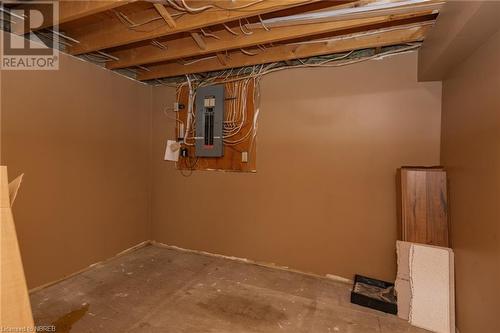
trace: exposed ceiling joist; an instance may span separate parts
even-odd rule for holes
[[[113,0],[97,1],[63,0],[59,0],[59,14],[54,23],[54,25],[59,25],[77,20],[86,17],[90,16],[131,3],[137,0]],[[24,28],[22,24],[13,25],[13,33],[18,34],[25,33],[21,30]],[[45,23],[33,30],[38,30],[50,27],[51,23]]]
[[[105,20],[99,24],[95,24],[87,30],[81,32],[81,35],[76,35],[71,37],[80,40],[79,44],[73,46],[69,51],[71,54],[76,55],[119,46],[156,38],[177,33],[195,30],[208,26],[214,25],[276,11],[281,10],[319,1],[320,0],[274,0],[270,1],[254,0],[225,0],[223,1],[217,1],[217,6],[221,6],[229,8],[234,8],[245,7],[245,10],[223,10],[219,8],[210,9],[196,14],[186,14],[179,17],[176,22],[177,26],[173,29],[166,24],[155,29],[140,31],[142,30],[131,29],[122,23],[115,19]],[[156,12],[148,13],[141,18],[141,22],[153,19],[155,15],[158,16]]]
[[[135,0],[116,0],[94,1],[85,1],[63,0],[59,0],[59,20],[55,23],[61,24],[65,23],[102,12],[122,6],[137,1]]]
[[[150,66],[148,72],[139,73],[138,80],[148,80],[169,77],[179,76],[192,73],[207,72],[267,63],[297,59],[361,49],[385,46],[403,43],[415,42],[423,40],[426,34],[432,25],[433,21],[418,24],[406,25],[353,34],[344,36],[338,36],[328,39],[300,44],[295,43],[286,45],[281,45],[267,48],[256,55],[252,56],[237,52],[230,53],[228,57],[225,57],[225,65],[216,56],[187,65],[176,63],[162,64]]]
[[[395,15],[409,13],[419,11],[426,11],[439,10],[445,1],[437,0],[402,0],[382,3],[372,2],[352,8],[346,8],[337,10],[333,9],[329,9],[311,13],[300,14],[284,17],[279,17],[248,25],[247,27],[251,29],[280,27],[287,26],[336,21],[375,17],[385,15]]]
[[[65,51],[75,55],[88,54],[87,60],[94,61],[90,54],[97,53],[106,57],[105,61],[96,61],[110,69],[125,69],[137,73],[140,80],[149,80],[166,77],[181,76],[186,73],[195,73],[228,69],[273,62],[289,62],[296,59],[313,57],[366,48],[375,48],[423,40],[429,28],[429,22],[434,22],[444,0],[181,0],[109,0],[87,1],[60,0],[61,18],[61,29],[67,41]]]
[[[174,41],[175,48],[171,48],[166,51],[156,47],[148,45],[128,50],[121,50],[112,54],[120,60],[107,63],[107,68],[112,69],[129,67],[192,57],[220,52],[229,49],[237,49],[250,47],[261,44],[267,44],[290,39],[302,38],[335,31],[339,31],[367,26],[367,29],[376,24],[381,24],[388,23],[400,20],[426,16],[432,14],[432,11],[420,12],[359,19],[344,21],[337,21],[297,26],[274,28],[268,31],[263,29],[254,30],[250,35],[235,36],[226,31],[220,31],[218,34],[219,39],[205,40],[205,48],[201,49],[195,45],[190,38],[181,38]]]

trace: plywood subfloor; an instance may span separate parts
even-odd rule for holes
[[[107,262],[59,283],[33,293],[31,299],[36,325],[57,325],[57,332],[139,332],[143,333],[152,332],[229,332],[345,332],[358,333],[367,332],[416,333],[425,331],[412,327],[397,317],[349,304],[349,285],[321,278],[239,262],[227,259],[180,251],[154,246],[147,246]]]

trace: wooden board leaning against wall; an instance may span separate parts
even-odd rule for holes
[[[224,138],[223,157],[196,157],[195,153],[194,140],[196,124],[195,117],[189,132],[187,143],[181,146],[188,148],[189,158],[179,157],[177,164],[177,168],[182,171],[189,170],[211,170],[245,172],[256,172],[256,148],[257,142],[256,137],[258,109],[258,79],[249,79],[247,80],[239,80],[224,83],[225,87],[224,118],[224,129],[229,130],[235,126],[240,129],[233,135]],[[177,112],[177,120],[176,135],[178,135],[180,123],[184,124],[185,129],[187,126],[187,109],[189,94],[189,89],[187,85],[183,85],[178,89],[177,96],[177,102],[185,106]],[[247,153],[247,162],[244,162],[242,156]],[[193,106],[193,113],[195,114],[195,106]],[[212,84],[221,84],[215,82]]]
[[[34,332],[34,325],[27,286],[24,271],[15,225],[11,208],[21,183],[22,176],[8,184],[7,166],[0,166],[0,327],[2,332]]]
[[[449,247],[448,205],[446,172],[440,167],[402,167],[397,173],[398,214],[399,220],[398,231],[400,240],[438,246]]]

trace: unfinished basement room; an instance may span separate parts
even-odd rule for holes
[[[0,332],[126,333],[500,333],[500,1],[418,0],[121,0],[90,1],[68,0],[0,0],[0,240]]]

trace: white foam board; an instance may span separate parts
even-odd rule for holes
[[[438,333],[455,333],[455,315],[454,310],[455,306],[454,293],[454,259],[452,250],[448,248],[437,247],[419,244],[412,244],[410,248],[409,257],[411,296],[409,317],[409,321],[412,325]]]

